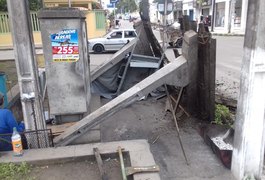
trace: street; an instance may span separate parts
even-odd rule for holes
[[[231,98],[237,101],[239,93],[239,88],[241,69],[241,64],[243,56],[243,49],[244,37],[232,36],[216,36],[217,42],[216,65],[216,93],[228,98]]]
[[[241,68],[241,64],[243,55],[243,50],[244,36],[213,36],[217,40],[216,61],[216,93],[226,98],[230,98],[234,100],[238,98]],[[91,62],[91,69],[100,64],[111,57],[112,55],[111,53],[97,54],[90,54]],[[172,48],[168,48],[166,51],[166,55],[169,60],[174,59],[174,54]],[[122,27],[129,27],[133,25],[127,21],[122,21]],[[159,42],[161,42],[160,33],[156,30],[153,31]]]
[[[244,37],[234,36],[213,36],[217,39],[216,68],[216,93],[228,98],[237,99],[239,90],[240,73],[243,51],[243,45]],[[98,54],[90,53],[90,70],[92,70],[99,65],[113,56],[113,52],[109,53]],[[9,60],[14,58],[13,50],[0,50],[0,60]],[[133,28],[133,23],[125,20],[121,20],[121,28]],[[174,54],[172,48],[168,48],[166,51],[166,54],[169,60],[174,59]],[[159,42],[161,42],[160,35],[159,31],[155,30],[154,29],[154,33],[157,38]],[[38,54],[42,54],[42,50],[37,48],[36,53]]]

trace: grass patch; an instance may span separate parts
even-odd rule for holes
[[[233,121],[231,112],[230,112],[229,108],[221,104],[216,104],[215,107],[215,120],[213,122],[214,124],[223,125],[227,125],[231,127],[233,125]]]
[[[32,178],[28,177],[28,176],[30,172],[31,166],[24,162],[20,164],[8,163],[0,163],[0,179],[3,180],[22,180],[20,179],[27,180],[32,180]]]

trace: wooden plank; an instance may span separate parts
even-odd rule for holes
[[[47,128],[52,130],[52,133],[58,135],[62,133],[68,128],[74,125],[76,122],[68,122],[70,123],[66,123],[58,125],[47,125]]]
[[[97,148],[93,148],[94,154],[96,158],[96,160],[100,173],[101,179],[104,180],[108,180],[108,178],[105,170],[103,166],[103,162],[101,157],[100,154],[99,149]]]

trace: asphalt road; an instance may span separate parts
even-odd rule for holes
[[[225,97],[234,99],[238,99],[239,91],[240,80],[241,70],[241,66],[243,55],[243,49],[244,37],[222,36],[216,36],[217,41],[216,64],[216,90],[217,94],[220,94]]]

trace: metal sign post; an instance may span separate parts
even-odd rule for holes
[[[165,43],[167,42],[166,29],[166,25],[167,15],[169,15],[173,10],[173,1],[171,0],[160,0],[158,3],[158,8],[157,8],[159,12],[159,13],[163,15],[163,27],[162,40],[163,44],[162,45],[163,53],[165,53],[166,48]]]
[[[110,3],[112,3],[114,7],[114,12],[113,10],[114,15],[114,19],[116,19],[115,14],[116,16],[116,11],[115,13],[116,9],[116,4],[117,2],[118,4],[119,0],[110,0]]]

